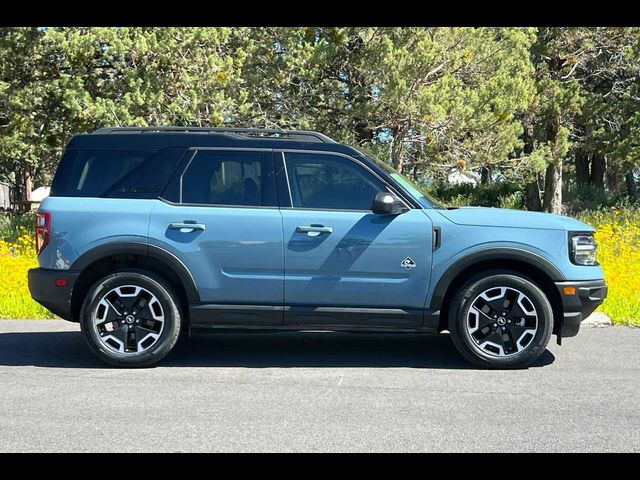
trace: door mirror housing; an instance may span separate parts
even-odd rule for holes
[[[388,192],[378,192],[373,201],[371,209],[374,214],[389,215],[398,215],[407,211],[408,209],[398,197]]]

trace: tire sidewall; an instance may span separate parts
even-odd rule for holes
[[[82,305],[80,322],[82,331],[87,342],[92,351],[103,360],[113,365],[132,367],[139,367],[148,366],[158,362],[172,350],[178,339],[181,329],[181,317],[176,295],[171,288],[160,278],[148,272],[132,270],[126,270],[110,274],[96,282],[89,291]],[[155,343],[143,352],[123,354],[113,351],[102,343],[93,324],[93,319],[98,305],[103,296],[111,290],[124,285],[134,285],[142,287],[154,294],[162,306],[164,314],[164,325],[161,335]]]
[[[490,368],[523,368],[528,366],[538,358],[545,350],[550,338],[553,327],[553,312],[550,302],[542,290],[531,280],[521,275],[511,272],[488,272],[473,278],[462,287],[455,296],[449,316],[449,329],[456,346],[465,357],[477,365]],[[491,288],[502,286],[515,288],[525,294],[533,302],[538,318],[538,328],[534,337],[521,352],[507,357],[496,357],[484,352],[475,345],[466,327],[468,313],[472,303],[479,294]]]

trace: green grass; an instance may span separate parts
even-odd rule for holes
[[[35,231],[35,212],[31,212],[19,214],[8,213],[0,213],[0,239],[10,243],[15,243],[22,234],[21,227],[25,228],[29,235],[33,236]]]

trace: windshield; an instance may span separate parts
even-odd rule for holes
[[[413,180],[401,174],[388,164],[374,159],[375,163],[382,168],[398,183],[415,199],[424,206],[439,209],[446,209],[447,206],[427,192],[423,187]]]
[[[443,203],[424,190],[425,189],[417,184],[417,183],[401,174],[396,171],[388,172],[390,176],[400,184],[417,200],[422,203],[425,199],[432,208],[443,209],[448,208]]]

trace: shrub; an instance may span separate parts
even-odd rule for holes
[[[490,184],[473,186],[472,184],[466,184],[456,185],[440,183],[432,184],[428,189],[439,199],[450,206],[463,206],[468,205],[475,206],[496,207],[524,209],[524,194],[521,187],[518,184],[506,182],[495,182]]]
[[[524,195],[522,191],[516,191],[512,193],[505,195],[499,197],[499,208],[519,209],[521,210],[525,208],[525,199]]]
[[[0,240],[4,240],[13,243],[18,241],[21,236],[25,233],[33,237],[35,229],[35,212],[19,213],[12,213],[4,212],[0,214]]]
[[[599,210],[604,209],[611,209],[615,207],[622,208],[631,204],[629,197],[625,194],[615,194],[604,190],[593,185],[580,186],[568,184],[563,189],[563,207],[567,214],[572,215],[577,215],[582,212]]]
[[[15,242],[0,240],[0,282],[0,318],[56,318],[53,314],[32,300],[28,289],[27,272],[30,268],[38,267],[35,251],[35,242],[34,237],[24,226],[18,226],[18,236]]]
[[[625,208],[599,209],[578,215],[579,219],[594,226],[597,230],[595,238],[599,245],[598,259],[604,270],[609,289],[608,297],[599,310],[610,316],[615,323],[640,326],[640,249],[640,207],[627,207]]]

